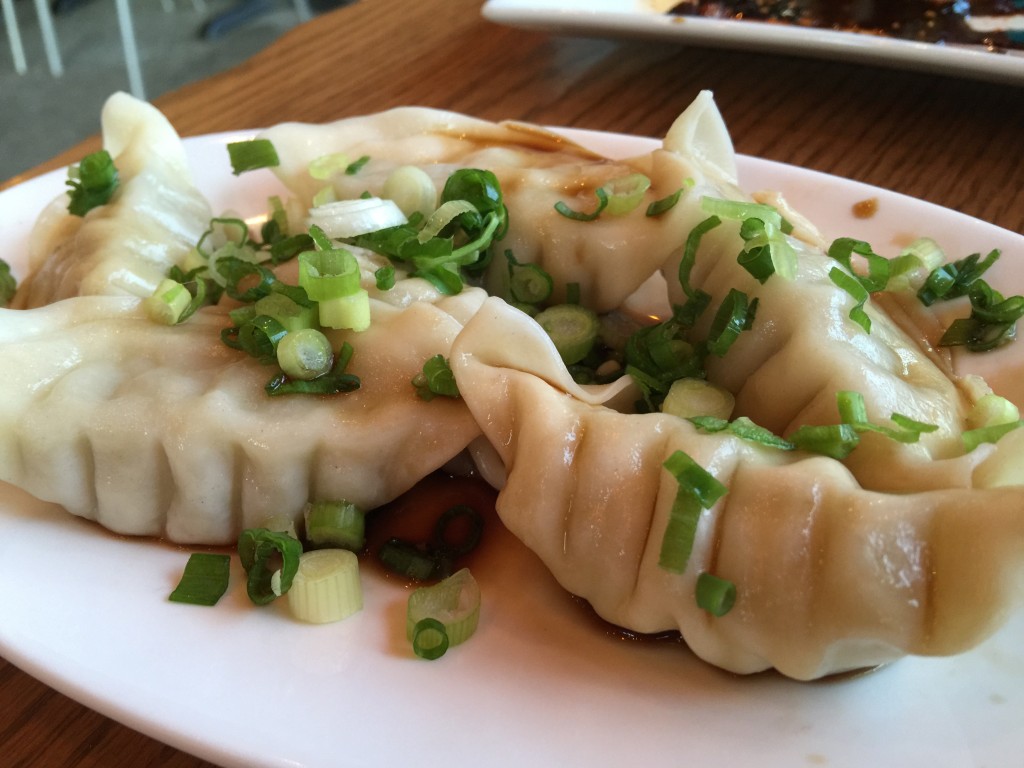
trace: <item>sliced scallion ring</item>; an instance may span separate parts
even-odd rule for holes
[[[652,184],[650,178],[643,174],[634,173],[627,176],[609,181],[602,187],[607,195],[608,199],[606,210],[611,215],[624,215],[636,209],[642,201],[645,194]]]
[[[304,328],[288,333],[278,341],[276,351],[277,363],[289,378],[307,381],[315,379],[329,372],[332,368],[334,356],[330,341],[321,331],[313,328]]]
[[[374,197],[364,199],[346,200],[327,202],[310,210],[310,224],[319,227],[330,237],[344,239],[382,230],[407,223],[406,216],[394,201]]]
[[[418,588],[411,593],[408,599],[406,629],[408,639],[414,642],[417,635],[417,628],[424,619],[431,619],[440,623],[447,638],[449,647],[457,646],[473,635],[478,626],[481,600],[481,596],[478,584],[468,569],[463,568],[435,585]]]
[[[363,596],[360,582],[358,558],[354,552],[344,549],[319,549],[303,553],[299,559],[298,566],[287,593],[287,600],[290,611],[298,620],[318,624],[330,623],[346,619],[363,608]]]

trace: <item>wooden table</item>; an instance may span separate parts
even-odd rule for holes
[[[481,19],[479,0],[361,0],[302,25],[240,67],[155,100],[183,135],[268,125],[285,120],[323,121],[411,104],[451,109],[490,119],[514,119],[659,137],[700,89],[712,89],[740,151],[878,185],[952,208],[1018,232],[1024,232],[1024,88],[781,56],[682,47],[654,42],[567,38],[497,26]],[[198,766],[206,763],[122,726],[68,699],[0,659],[0,764],[15,766]],[[34,170],[33,174],[71,163],[99,144],[94,138]]]

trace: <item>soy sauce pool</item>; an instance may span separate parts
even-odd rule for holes
[[[1024,0],[831,0],[736,0],[732,2],[711,0],[683,0],[668,12],[674,15],[740,19],[873,34],[921,42],[980,45],[992,51],[1024,50],[1024,28],[1009,29],[1010,17],[1024,18]],[[983,17],[992,23],[984,25],[987,31],[974,28],[969,21]],[[1000,17],[1007,19],[1005,24],[1000,23]]]

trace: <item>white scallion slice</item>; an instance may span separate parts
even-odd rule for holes
[[[651,178],[639,173],[635,173],[606,183],[603,187],[608,196],[608,201],[605,211],[612,215],[623,215],[637,208],[643,200],[644,195],[651,185]]]
[[[335,622],[347,618],[363,608],[363,600],[357,556],[353,552],[342,549],[321,549],[303,553],[299,562],[299,566],[287,595],[288,605],[295,618],[306,622],[319,624]]]
[[[408,165],[399,167],[390,173],[383,186],[382,193],[383,197],[394,201],[407,217],[417,212],[428,218],[437,208],[438,191],[433,180],[421,167]]]
[[[1010,424],[1020,420],[1019,408],[1010,401],[998,395],[990,393],[983,396],[976,401],[967,417],[967,424],[970,429],[979,429]]]
[[[175,325],[189,306],[193,298],[185,286],[169,278],[164,278],[158,285],[152,296],[146,298],[142,303],[147,316],[151,320],[158,323],[168,325]]]
[[[662,411],[683,418],[710,417],[727,420],[731,417],[735,404],[735,399],[729,391],[702,379],[687,378],[674,381],[662,405]]]
[[[432,619],[443,625],[448,647],[453,647],[467,640],[477,630],[481,599],[479,586],[468,569],[463,568],[437,584],[417,589],[410,595],[407,610],[407,637],[411,642],[415,641],[417,628],[424,619]]]
[[[348,238],[407,223],[407,219],[395,201],[378,198],[362,198],[358,199],[330,202],[310,210],[310,225],[317,225],[331,238]]]

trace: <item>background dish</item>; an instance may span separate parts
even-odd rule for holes
[[[186,559],[186,551],[156,542],[120,538],[6,486],[0,486],[0,654],[44,682],[129,726],[217,763],[232,766],[333,766],[393,765],[413,754],[419,766],[651,765],[684,760],[695,765],[930,766],[934,768],[1014,764],[1020,756],[1024,692],[1023,615],[974,652],[950,659],[909,659],[870,674],[806,685],[768,674],[739,678],[710,668],[673,642],[625,641],[558,588],[535,557],[497,526],[486,531],[487,567],[477,572],[485,600],[479,635],[433,664],[414,659],[404,641],[404,588],[364,570],[365,610],[350,620],[319,628],[286,619],[283,605],[259,610],[248,604],[237,562],[229,594],[211,610],[166,602]],[[1024,238],[941,208],[859,184],[743,156],[739,164],[746,189],[779,188],[830,235],[858,235],[885,253],[921,233],[937,237],[953,255],[995,247],[1024,254]],[[229,206],[246,216],[262,212],[266,196],[279,189],[268,173],[232,177],[223,144],[244,134],[218,135],[185,140],[197,181],[217,212]],[[15,236],[9,254],[24,254],[28,229],[41,207],[63,188],[63,173],[53,173],[0,194],[0,227]],[[651,150],[651,140],[578,131],[566,133],[607,154],[627,155]],[[1024,348],[1019,344],[989,361],[997,388],[1020,378]],[[994,282],[1008,292],[1024,291],[1024,269],[1006,260]],[[870,220],[854,219],[851,205],[872,196],[878,200],[878,213]]]
[[[619,37],[653,38],[699,46],[743,49],[838,60],[1024,85],[1024,53],[995,54],[975,46],[936,45],[863,34],[725,19],[668,16],[659,9],[672,7],[672,0],[486,0],[482,13],[490,21],[519,27],[540,29],[558,33]]]

